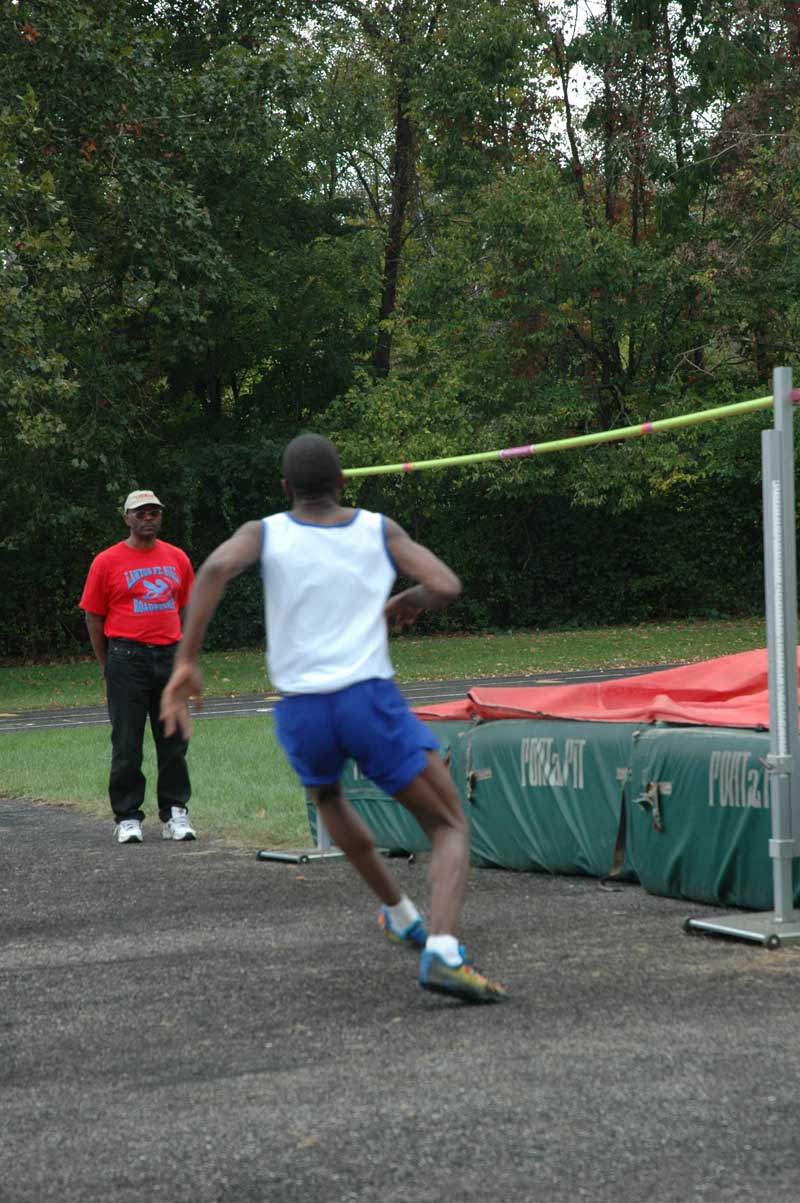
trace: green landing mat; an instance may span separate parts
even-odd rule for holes
[[[550,720],[518,719],[467,723],[451,722],[432,723],[471,824],[471,861],[477,865],[638,881],[651,893],[722,906],[769,911],[774,901],[770,841],[769,778],[763,761],[769,751],[769,732],[752,729]],[[430,843],[410,814],[366,779],[350,764],[344,778],[345,791],[383,849],[411,854],[428,850]],[[795,905],[800,907],[800,860],[793,864]],[[308,808],[312,837],[316,839],[314,808]]]
[[[627,777],[634,724],[590,723],[567,720],[511,720],[488,722],[474,728],[453,774],[467,802],[472,832],[472,856],[474,863],[516,869],[603,877],[611,872],[620,818],[621,798]],[[631,876],[630,865],[623,865],[617,876]]]
[[[473,863],[515,869],[605,876],[611,871],[619,825],[621,797],[630,756],[632,724],[586,723],[567,721],[506,720],[481,723],[431,722],[471,823],[471,854]],[[359,774],[355,766],[348,764],[343,780],[346,795],[372,831],[378,845],[396,853],[428,851],[430,843],[408,811]],[[308,808],[312,837],[316,838],[314,808]],[[630,865],[624,865],[618,875],[631,877]]]
[[[627,853],[644,888],[656,894],[710,904],[768,910],[773,906],[772,862],[768,852],[771,830],[768,775],[763,760],[769,751],[769,732],[749,729],[657,726],[643,730],[633,743],[626,841]],[[797,859],[793,864],[795,905],[800,899]]]

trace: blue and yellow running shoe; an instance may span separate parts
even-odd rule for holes
[[[422,918],[418,918],[406,928],[401,930],[394,926],[386,906],[382,906],[378,915],[378,922],[388,940],[394,943],[399,943],[418,951],[425,948],[428,934]]]
[[[422,953],[420,964],[419,984],[422,989],[455,997],[469,1003],[492,1003],[505,1000],[509,997],[506,988],[499,983],[491,980],[464,959],[459,966],[452,966],[436,953],[427,950]]]

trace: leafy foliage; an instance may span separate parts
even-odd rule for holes
[[[791,6],[712,0],[614,0],[583,21],[574,0],[541,7],[528,0],[114,0],[19,0],[0,11],[0,446],[5,470],[0,502],[5,579],[0,652],[28,654],[85,645],[77,598],[91,554],[122,534],[118,504],[132,486],[154,487],[168,501],[166,532],[198,561],[241,521],[282,504],[277,479],[281,446],[300,429],[317,428],[335,437],[348,464],[423,459],[569,436],[765,394],[771,366],[798,360],[800,32]],[[467,584],[460,607],[425,620],[434,628],[611,622],[664,615],[745,612],[761,605],[758,421],[739,420],[627,445],[409,479],[374,478],[349,487],[358,503],[388,510],[453,563]],[[249,576],[233,586],[212,637],[230,645],[253,642],[263,631],[257,581]]]

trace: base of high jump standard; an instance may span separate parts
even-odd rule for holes
[[[344,857],[344,853],[335,846],[317,810],[316,821],[317,842],[315,848],[305,849],[276,851],[265,849],[259,850],[256,855],[257,860],[270,861],[279,861],[298,864],[304,864],[314,861],[323,860],[340,859]],[[307,801],[304,794],[303,802]]]
[[[800,791],[798,746],[797,606],[793,407],[800,399],[800,390],[793,392],[791,368],[775,368],[773,374],[774,428],[762,431],[762,466],[764,527],[764,554],[770,717],[770,751],[765,759],[770,785],[771,835],[767,850],[772,861],[774,909],[771,913],[739,913],[710,918],[686,918],[683,928],[689,933],[707,933],[759,943],[774,950],[783,944],[800,941],[800,913],[794,910],[792,864],[800,849]]]

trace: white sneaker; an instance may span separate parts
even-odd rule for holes
[[[131,820],[123,820],[115,826],[115,837],[117,842],[121,844],[130,843],[143,843],[143,838],[141,824],[138,820],[133,819]]]
[[[171,807],[171,817],[162,827],[162,839],[183,840],[196,840],[196,834],[189,821],[186,809],[178,807]]]

